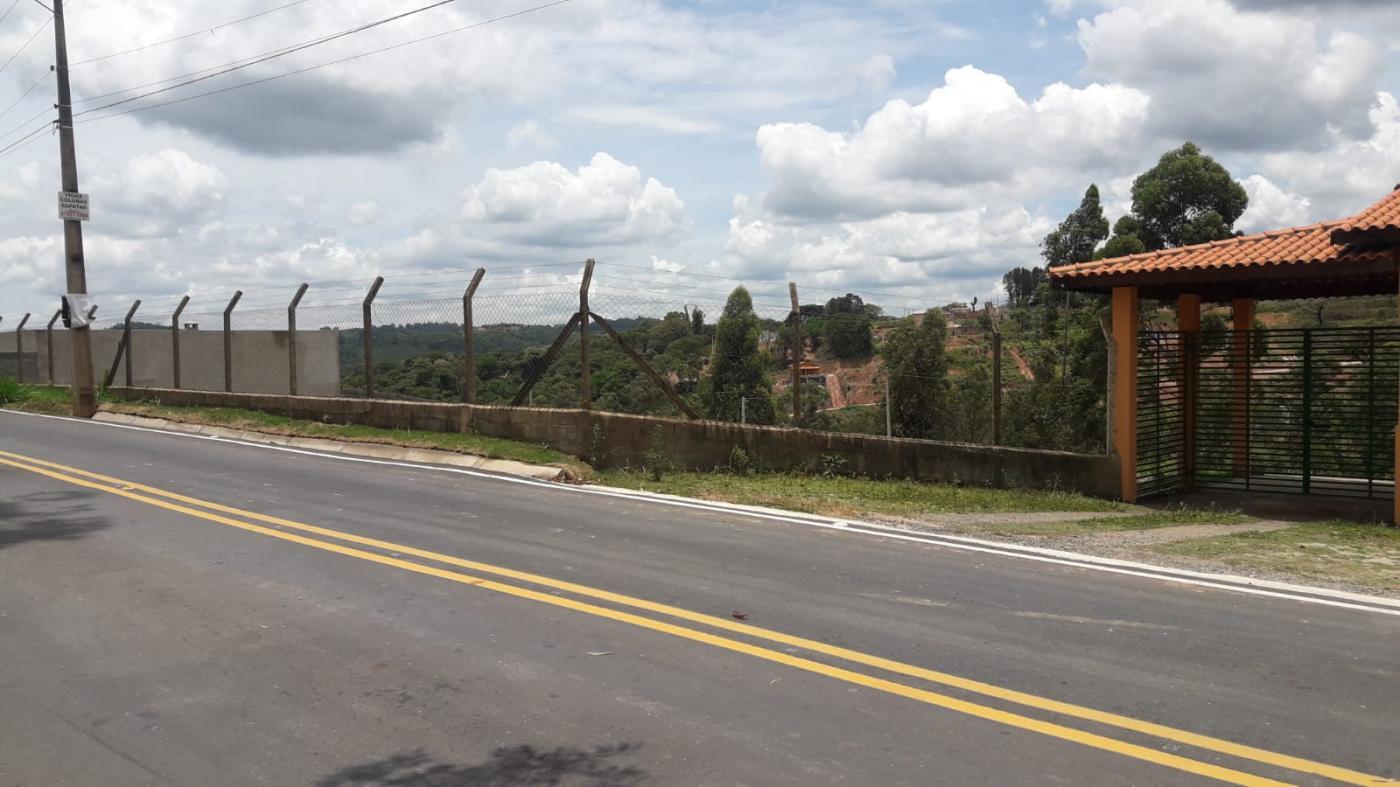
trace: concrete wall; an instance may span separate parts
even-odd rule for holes
[[[0,351],[0,377],[7,377],[32,381],[38,381],[42,379],[38,356],[26,346],[21,359],[15,351]]]
[[[839,460],[843,471],[878,477],[895,477],[983,486],[1068,489],[1105,497],[1118,497],[1118,465],[1114,457],[825,432],[564,409],[527,408],[335,398],[272,396],[115,387],[112,392],[119,397],[178,405],[240,407],[313,420],[428,431],[467,432],[545,445],[602,467],[643,467],[654,436],[678,468],[706,470],[728,465],[733,447],[741,446],[760,467],[771,470],[819,470],[824,461]]]
[[[288,331],[236,331],[232,332],[233,386],[235,391],[269,394],[289,393]],[[339,338],[335,330],[297,331],[298,379],[299,393],[312,396],[336,396],[340,393]],[[181,387],[198,390],[224,390],[223,340],[221,331],[181,330]],[[132,331],[132,383],[138,387],[169,387],[173,385],[173,342],[170,330],[149,329]],[[49,358],[44,331],[25,331],[24,353],[37,352],[37,378],[26,372],[26,380],[71,384],[72,365],[68,331],[54,330],[54,380],[48,380]],[[123,332],[117,329],[91,331],[95,379],[100,383],[110,368]],[[0,357],[15,350],[15,336],[13,331],[0,333]],[[125,357],[114,379],[114,386],[125,382]]]

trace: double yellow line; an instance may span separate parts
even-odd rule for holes
[[[1266,750],[1126,716],[1067,703],[735,621],[557,579],[241,509],[10,452],[0,450],[0,464],[174,512],[314,548],[623,623],[704,644],[972,716],[1232,784],[1247,785],[1280,785],[1284,782],[960,698],[659,619],[501,581],[359,548],[365,547],[512,580],[634,610],[639,610],[813,653],[1028,708],[1166,740],[1234,758],[1357,785],[1397,784],[1387,778]]]

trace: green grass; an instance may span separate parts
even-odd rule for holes
[[[665,475],[658,483],[640,473],[616,469],[600,472],[594,482],[611,486],[743,504],[758,505],[832,516],[853,516],[864,513],[906,516],[955,512],[1038,512],[1045,511],[1094,512],[1126,510],[1122,504],[1065,491],[1009,490],[933,484],[904,480],[887,480],[783,474],[740,475],[723,473],[678,472]]]
[[[586,477],[590,471],[586,465],[571,457],[543,446],[474,434],[386,429],[356,425],[336,425],[235,408],[186,407],[134,402],[108,403],[106,410],[185,423],[192,423],[282,435],[441,450],[492,458],[563,467],[576,477]]]
[[[69,388],[42,385],[18,384],[8,378],[0,378],[0,407],[30,412],[61,415],[69,413],[71,397]]]
[[[1221,563],[1231,568],[1293,575],[1307,579],[1337,582],[1389,593],[1400,592],[1400,527],[1337,521],[1299,525],[1282,530],[1244,533],[1156,545],[1149,550],[1158,554],[1188,557]]]

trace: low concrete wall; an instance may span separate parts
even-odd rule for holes
[[[0,377],[8,377],[22,379],[28,382],[39,381],[43,379],[39,364],[38,354],[25,349],[22,358],[12,348],[7,351],[0,350]]]
[[[288,331],[234,330],[232,334],[233,384],[236,391],[271,394],[289,393]],[[339,336],[336,330],[297,331],[298,392],[310,396],[337,396],[340,392]],[[219,331],[180,330],[181,386],[197,390],[224,390],[223,332]],[[132,383],[138,387],[168,387],[173,385],[173,345],[171,331],[164,329],[132,330]],[[69,335],[66,330],[54,330],[54,380],[48,380],[49,363],[47,342],[44,331],[24,331],[24,354],[37,353],[36,366],[26,366],[26,380],[66,385],[71,383],[72,365]],[[92,330],[91,335],[95,379],[100,383],[110,369],[123,333],[120,329]],[[16,346],[14,332],[0,333],[0,354],[13,353]],[[125,382],[125,357],[113,381],[119,385]]]
[[[838,462],[842,471],[865,475],[984,486],[1069,489],[1104,497],[1119,497],[1117,459],[1107,456],[905,439],[565,409],[528,408],[297,396],[286,396],[114,387],[110,392],[121,398],[170,404],[247,408],[309,420],[428,431],[467,432],[545,445],[602,467],[641,467],[656,435],[677,468],[707,470],[728,465],[733,447],[742,447],[759,467],[770,470],[816,470],[826,462]]]

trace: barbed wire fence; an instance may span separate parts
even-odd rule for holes
[[[776,278],[742,280],[713,273],[586,262],[417,271],[364,280],[323,281],[229,292],[203,291],[104,305],[92,323],[99,378],[105,385],[477,403],[522,406],[574,407],[919,437],[936,436],[968,443],[1003,444],[1005,398],[1035,384],[1019,355],[1004,350],[992,310],[948,309],[948,354],[959,356],[952,375],[930,376],[888,369],[875,350],[899,324],[914,324],[937,305],[910,288],[888,290],[796,285]],[[20,377],[64,385],[69,378],[61,325],[51,323],[14,330]],[[714,327],[738,286],[748,289],[758,326],[757,357],[718,354]],[[866,316],[873,329],[869,352],[843,359],[823,348],[834,302],[853,300]],[[945,412],[937,433],[904,434],[897,392],[938,387]],[[719,390],[705,381],[717,362],[757,361],[766,382],[756,390]]]

